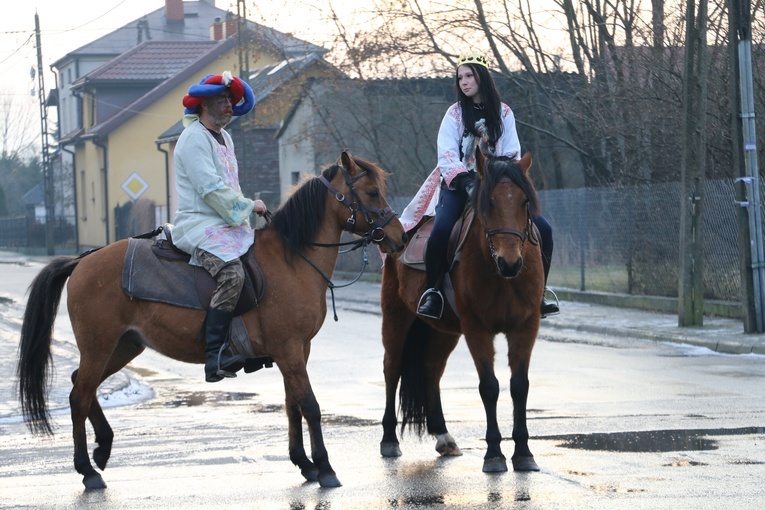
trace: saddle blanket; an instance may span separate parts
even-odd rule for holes
[[[130,298],[164,303],[176,306],[201,310],[206,310],[198,295],[195,280],[199,278],[210,278],[205,269],[197,266],[191,266],[187,262],[167,260],[157,257],[152,250],[153,240],[130,238],[123,266],[122,279],[123,292]],[[255,357],[248,333],[241,317],[234,317],[230,331],[230,340],[235,349],[246,358]]]

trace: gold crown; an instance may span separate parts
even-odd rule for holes
[[[481,65],[488,69],[488,61],[486,57],[480,54],[476,53],[471,53],[466,55],[460,55],[457,62],[457,67],[461,66],[465,64],[476,64]]]

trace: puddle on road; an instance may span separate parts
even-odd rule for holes
[[[559,447],[597,451],[622,452],[665,452],[714,450],[718,448],[718,441],[712,437],[720,436],[765,434],[765,427],[742,427],[744,428],[724,429],[663,430],[653,431],[577,434],[536,437],[539,439],[561,441]]]
[[[157,405],[165,407],[191,407],[205,405],[213,405],[230,402],[243,401],[250,401],[257,398],[258,394],[254,393],[236,392],[179,392],[160,399],[152,405]]]
[[[351,416],[343,415],[323,414],[321,419],[323,424],[328,424],[340,426],[357,426],[361,427],[366,426],[376,426],[380,424],[380,420],[372,420],[359,418]]]

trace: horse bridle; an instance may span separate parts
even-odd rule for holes
[[[506,234],[518,236],[521,240],[521,244],[520,251],[522,252],[526,239],[531,239],[531,243],[535,245],[539,245],[539,241],[533,233],[533,222],[529,207],[529,202],[527,201],[525,205],[527,220],[523,231],[513,228],[487,228],[484,224],[484,234],[489,244],[490,251],[493,259],[496,261],[497,257],[496,251],[491,237],[498,234]],[[504,179],[499,182],[505,182]]]
[[[389,206],[380,209],[368,208],[362,201],[354,184],[369,173],[365,170],[352,179],[342,164],[338,164],[345,181],[354,200],[352,201],[329,182],[323,175],[318,176],[320,180],[334,197],[339,202],[348,207],[350,214],[346,222],[344,230],[361,236],[364,241],[378,244],[387,238],[384,227],[398,214]],[[356,230],[356,214],[359,210],[364,215],[364,219],[370,227],[368,231],[363,233]],[[371,214],[376,214],[376,219],[372,221]]]

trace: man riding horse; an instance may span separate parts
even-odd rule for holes
[[[216,286],[205,321],[204,334],[206,345],[205,377],[207,382],[216,382],[228,377],[236,377],[236,372],[244,366],[243,357],[230,353],[226,340],[235,308],[244,284],[244,269],[239,258],[254,244],[254,232],[248,219],[252,212],[262,215],[267,211],[263,201],[247,199],[242,193],[239,183],[237,162],[231,137],[224,128],[233,117],[249,113],[254,108],[254,94],[247,83],[227,71],[221,74],[207,76],[198,84],[192,85],[182,101],[185,108],[184,129],[174,150],[178,206],[172,235],[175,246],[191,255],[190,264],[204,267],[216,280]]]

